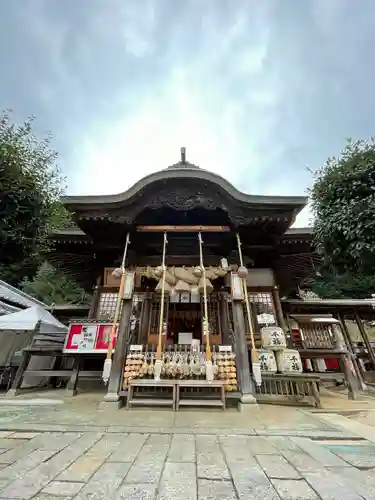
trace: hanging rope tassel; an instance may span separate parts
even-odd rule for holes
[[[206,381],[212,381],[214,377],[213,370],[211,355],[210,337],[209,328],[208,308],[207,301],[207,292],[206,271],[204,266],[203,257],[203,242],[202,237],[199,231],[198,236],[200,252],[200,265],[202,273],[203,284],[204,300],[204,308],[203,331],[204,335],[206,338]]]
[[[163,246],[162,265],[162,277],[161,300],[160,310],[159,327],[158,345],[157,347],[155,361],[154,372],[154,376],[155,380],[160,380],[161,371],[162,365],[162,341],[164,318],[164,311],[165,287],[166,267],[165,263],[167,240],[167,234],[165,231],[164,236]]]
[[[102,378],[105,384],[107,384],[110,376],[112,365],[112,360],[114,337],[116,333],[116,327],[118,327],[119,318],[121,309],[122,297],[123,297],[126,280],[126,274],[125,265],[130,237],[129,233],[127,233],[125,246],[122,260],[121,267],[114,270],[112,274],[113,276],[119,278],[121,275],[121,280],[116,305],[114,317],[114,323],[113,323],[109,340],[106,359],[104,363],[103,369]]]
[[[243,263],[242,246],[239,234],[237,232],[236,236],[237,240],[238,250],[240,261],[239,275],[242,279],[243,289],[248,320],[248,324],[251,342],[251,355],[253,378],[257,385],[260,386],[262,382],[260,364],[259,357],[259,353],[255,345],[255,340],[252,319],[252,315],[249,300],[247,288],[247,282],[246,280],[248,272]]]

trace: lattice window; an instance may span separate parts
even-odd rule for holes
[[[272,292],[249,292],[249,300],[252,311],[253,321],[256,332],[260,332],[260,329],[267,324],[270,326],[276,325],[276,316],[274,306]]]
[[[150,321],[149,333],[155,334],[159,334],[159,326],[161,307],[161,298],[156,295],[152,300],[151,304]],[[168,318],[168,314],[169,298],[166,297],[164,307],[164,322],[167,322]]]
[[[333,349],[335,346],[335,339],[330,326],[326,324],[304,323],[299,323],[300,331],[301,332],[302,346],[305,349]]]
[[[207,296],[207,303],[209,323],[210,334],[215,335],[220,334],[220,326],[219,305],[218,296],[216,293],[212,293]],[[203,297],[202,300],[202,318],[204,313],[204,308]]]
[[[118,293],[114,292],[104,292],[100,294],[99,305],[97,319],[100,320],[104,320],[113,321],[117,302]]]

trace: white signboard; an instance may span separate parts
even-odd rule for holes
[[[221,346],[220,344],[219,348],[219,352],[232,351],[232,346]]]
[[[97,330],[97,326],[85,325],[82,329],[81,335],[75,335],[78,345],[78,349],[80,352],[85,351],[90,351],[94,349],[96,338]]]
[[[143,346],[141,345],[130,345],[130,351],[141,351],[143,350]]]
[[[187,345],[191,345],[192,343],[193,337],[193,333],[191,332],[179,332],[178,337],[178,344]]]
[[[272,314],[262,313],[264,314],[257,315],[257,321],[259,325],[263,324],[270,325],[275,324],[275,319],[273,315]]]
[[[189,303],[190,301],[190,293],[188,292],[181,292],[180,295],[180,299],[181,303]]]

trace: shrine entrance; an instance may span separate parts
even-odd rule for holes
[[[193,340],[195,344],[202,344],[202,314],[200,301],[197,303],[176,303],[170,304],[169,311],[168,320],[167,345],[173,344],[184,345],[191,345]]]

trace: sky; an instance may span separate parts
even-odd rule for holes
[[[370,0],[19,0],[0,0],[0,109],[12,109],[15,122],[35,114],[37,134],[53,133],[53,145],[59,153],[59,164],[67,180],[67,194],[110,194],[124,191],[143,176],[179,161],[181,145],[186,147],[188,161],[222,175],[242,191],[252,194],[283,195],[305,195],[313,180],[312,174],[327,158],[338,154],[349,138],[366,138],[374,135],[375,106],[373,49],[375,45],[375,2]],[[298,218],[296,225],[305,226],[312,216],[307,208]]]

